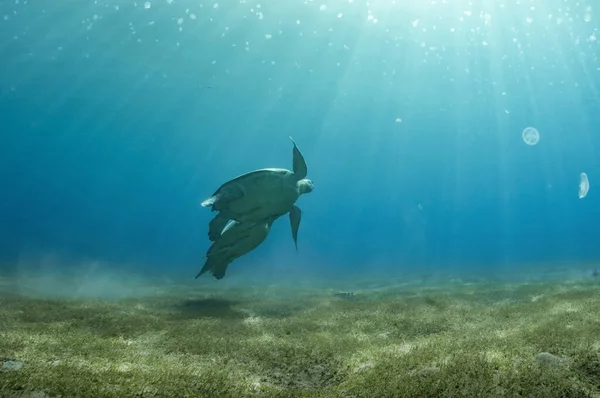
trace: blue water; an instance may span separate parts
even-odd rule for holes
[[[391,271],[490,269],[505,271],[540,264],[566,264],[574,267],[600,260],[600,203],[596,183],[600,179],[600,6],[594,2],[569,0],[469,2],[465,0],[297,1],[96,1],[0,1],[0,258],[4,268],[35,266],[49,255],[66,265],[95,260],[111,266],[193,277],[202,265],[201,257],[208,247],[207,224],[214,214],[198,205],[222,183],[240,174],[262,167],[291,167],[291,135],[304,154],[316,190],[296,202],[304,210],[296,254],[286,216],[276,222],[269,237],[258,249],[230,265],[226,279],[254,275],[303,274],[332,276],[355,271],[384,276]],[[539,144],[527,146],[520,135],[528,125],[540,131]],[[578,199],[579,173],[588,174],[591,188],[586,198]]]

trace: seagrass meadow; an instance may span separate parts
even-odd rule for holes
[[[131,287],[130,294],[112,297],[51,295],[37,289],[45,283],[34,278],[15,280],[4,278],[0,283],[0,397],[10,397],[600,397],[600,280],[589,275],[569,280],[557,278],[504,282],[481,279],[406,280],[364,281],[355,284],[338,282],[348,295],[330,284],[262,284],[238,286],[207,282],[203,284],[151,281]]]

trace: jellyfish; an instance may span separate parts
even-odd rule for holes
[[[587,194],[589,190],[589,182],[588,177],[586,173],[582,172],[580,175],[579,190],[579,199],[583,199]]]
[[[522,134],[522,138],[525,143],[530,146],[532,146],[536,145],[539,141],[540,137],[538,130],[532,127],[528,127],[523,130]]]

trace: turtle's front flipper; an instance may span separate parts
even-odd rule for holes
[[[301,180],[307,176],[307,166],[304,158],[292,137],[290,137],[294,145],[293,150],[293,171],[297,181]]]
[[[301,219],[301,210],[298,206],[294,205],[290,211],[289,214],[290,221],[291,225],[292,235],[295,245],[297,251],[297,239],[299,227]]]
[[[209,226],[209,233],[208,231],[209,240],[212,242],[216,241],[217,238],[220,237],[223,230],[228,223],[229,219],[221,213],[219,213],[210,221]]]

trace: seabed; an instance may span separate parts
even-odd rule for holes
[[[131,283],[127,294],[106,299],[89,287],[70,297],[51,293],[49,281],[35,277],[0,277],[0,397],[117,397],[372,397],[600,397],[600,279],[584,275],[570,280],[561,277],[515,281],[449,278],[406,280],[402,278],[316,285],[308,282],[235,285],[200,279],[182,283],[159,280]]]

